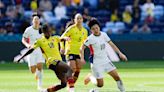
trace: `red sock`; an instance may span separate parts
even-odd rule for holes
[[[74,86],[74,80],[71,76],[69,79],[68,77],[67,83],[68,81],[68,86],[71,88],[75,87]]]

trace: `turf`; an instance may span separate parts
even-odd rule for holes
[[[114,63],[118,69],[118,71],[123,81],[127,92],[164,92],[164,61],[130,61],[128,62],[124,62]],[[0,92],[38,92],[36,88],[36,80],[35,80],[33,75],[29,72],[27,65],[28,64],[18,64],[10,63],[6,63],[4,64],[0,64]],[[97,88],[91,83],[89,83],[86,87],[83,83],[83,80],[85,75],[90,72],[89,66],[87,63],[82,70],[79,78],[75,86],[76,86],[76,92],[87,92],[90,90],[88,89]],[[117,88],[116,82],[108,75],[106,74],[104,74],[105,78],[104,79],[104,86],[100,89],[100,92],[119,92]],[[54,73],[46,68],[44,68],[44,78],[43,82],[44,82],[43,86],[45,87],[49,87],[51,85],[59,83],[59,82]],[[67,92],[66,89],[66,88],[60,91],[57,92]]]

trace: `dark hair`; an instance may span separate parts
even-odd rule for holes
[[[48,24],[43,24],[40,29],[42,29],[40,30],[44,33],[49,31],[49,27]]]
[[[40,14],[39,14],[36,12],[35,11],[32,15],[32,18],[36,16],[40,18]]]
[[[96,24],[99,26],[100,26],[100,25],[97,19],[95,18],[91,18],[89,22],[88,23],[89,28],[91,29],[92,26]]]

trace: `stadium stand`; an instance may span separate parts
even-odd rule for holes
[[[131,36],[130,31],[136,23],[132,22],[133,23],[127,24],[123,22],[121,16],[120,18],[121,20],[116,22],[112,22],[110,21],[110,17],[112,13],[110,9],[108,7],[104,9],[99,9],[98,6],[99,0],[79,0],[83,2],[75,6],[71,5],[71,2],[67,2],[72,0],[49,0],[53,6],[53,9],[49,11],[39,11],[40,5],[39,7],[39,2],[45,0],[36,0],[37,4],[37,10],[41,15],[41,21],[50,23],[55,27],[56,31],[57,34],[60,35],[60,31],[61,27],[65,26],[66,22],[70,20],[73,16],[74,14],[78,12],[83,13],[84,8],[88,8],[90,16],[98,18],[101,24],[102,31],[106,32],[110,30],[115,31],[120,30],[123,32],[119,32],[119,36],[122,36],[123,39],[127,38],[127,40],[131,39],[135,39],[134,36]],[[23,31],[30,23],[30,17],[33,12],[30,5],[32,1],[36,1],[34,0],[0,0],[0,41],[6,40],[9,41],[14,40],[14,41],[18,40],[19,41],[21,37],[21,35]],[[141,15],[140,19],[137,23],[140,27],[146,22],[144,21],[148,22],[152,21],[154,22],[148,23],[148,25],[153,33],[149,34],[151,36],[145,36],[138,34],[136,38],[136,39],[140,40],[138,37],[146,40],[149,39],[145,37],[150,37],[150,39],[151,39],[153,35],[155,40],[157,36],[157,40],[159,35],[155,35],[158,34],[164,33],[164,1],[162,0],[152,0],[152,2],[155,6],[154,10],[152,12],[154,13],[153,20],[148,17],[147,19],[147,15],[142,9],[143,5],[145,4],[146,0],[140,0],[139,5],[141,9]],[[60,21],[56,20],[54,12],[54,9],[57,5],[59,1],[62,1],[63,3],[66,7],[66,13],[67,19],[61,19]],[[119,2],[118,14],[122,15],[127,5],[128,6],[133,7],[133,1],[137,1],[135,0],[115,0]],[[6,12],[9,6],[13,6],[14,8],[12,9],[16,12],[12,14],[11,15],[15,17],[10,17],[10,15],[11,14],[7,15]],[[13,28],[12,32],[9,33],[6,26],[7,22],[12,24]],[[117,34],[117,32],[108,32],[109,35],[114,35],[112,36],[114,39],[119,37],[114,37],[115,33]],[[108,0],[100,0],[105,2],[105,3],[109,3]],[[96,4],[97,5],[92,5],[92,1]],[[11,36],[6,36],[6,35],[10,35]],[[160,37],[163,38],[163,36]],[[44,17],[47,16],[49,17]]]

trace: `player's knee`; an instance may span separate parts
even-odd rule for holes
[[[37,67],[37,68],[40,72],[42,69],[42,67]]]
[[[65,88],[67,85],[67,83],[61,83],[61,88]]]
[[[31,69],[31,73],[33,74],[37,71],[35,69]]]
[[[120,79],[120,77],[118,76],[114,76],[115,81],[119,81]]]

